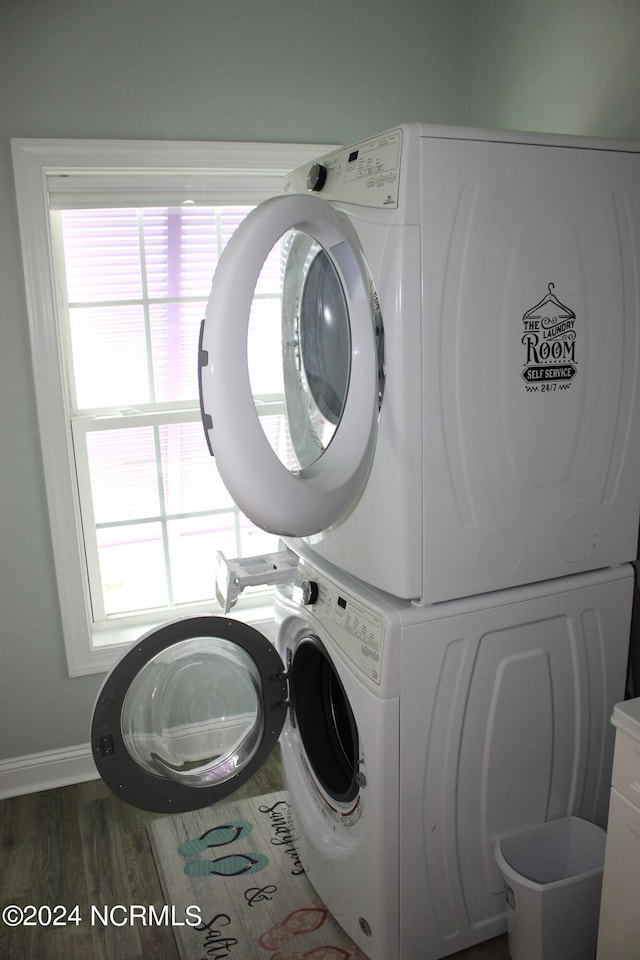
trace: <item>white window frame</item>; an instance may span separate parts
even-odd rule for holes
[[[108,191],[114,206],[120,198],[130,202],[131,192],[139,193],[143,175],[146,194],[177,205],[189,199],[206,197],[211,204],[230,202],[252,205],[281,192],[283,177],[291,170],[333,149],[332,145],[218,142],[178,142],[12,139],[12,147],[37,409],[57,585],[69,676],[101,673],[111,668],[126,648],[148,629],[170,618],[171,610],[156,619],[140,618],[128,625],[96,630],[92,621],[64,373],[51,238],[50,207],[53,197],[63,194],[84,203],[101,191]],[[247,612],[242,618],[258,622],[271,618],[269,608]]]

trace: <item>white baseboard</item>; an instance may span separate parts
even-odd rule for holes
[[[83,744],[74,747],[0,760],[0,799],[78,783],[100,778],[94,763],[90,744]]]

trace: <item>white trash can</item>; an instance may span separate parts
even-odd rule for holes
[[[506,903],[509,952],[512,960],[594,960],[595,956],[606,836],[606,832],[598,826],[576,817],[569,817],[545,823],[501,839],[495,846],[496,861],[503,877]]]

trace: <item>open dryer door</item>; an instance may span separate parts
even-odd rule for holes
[[[359,496],[371,466],[383,381],[383,337],[378,301],[356,232],[347,218],[326,201],[311,196],[292,195],[273,198],[254,209],[233,234],[218,264],[201,333],[199,361],[201,409],[209,444],[227,488],[244,513],[263,529],[284,536],[309,536],[328,528],[348,511]],[[265,305],[270,302],[275,313],[265,320]],[[274,376],[264,378],[267,365]],[[264,359],[273,350],[270,364]]]
[[[253,775],[277,743],[287,712],[287,684],[284,665],[269,639],[250,626],[224,617],[202,616],[170,623],[146,635],[122,659],[105,680],[94,710],[91,736],[93,755],[100,775],[117,796],[142,809],[165,813],[199,809],[227,796]]]

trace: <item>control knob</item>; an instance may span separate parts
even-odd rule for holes
[[[307,187],[310,191],[317,192],[321,191],[326,183],[327,175],[327,167],[319,163],[314,163],[309,170],[307,178]]]
[[[301,597],[303,605],[312,605],[316,603],[319,593],[318,583],[307,579],[302,582],[301,587],[302,596]]]

